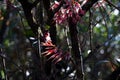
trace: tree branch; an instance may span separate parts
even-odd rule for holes
[[[77,28],[76,24],[77,26],[77,24],[72,22],[72,18],[69,18],[69,24],[70,34],[72,45],[72,51],[73,51],[72,55],[74,60],[75,60],[75,64],[76,70],[77,80],[84,80],[83,71],[82,72],[82,67],[81,62],[82,64],[81,55],[82,57],[81,52],[79,48],[81,46],[77,45],[79,44],[78,41],[78,37],[77,33],[78,35]],[[86,12],[91,8],[93,4],[97,2],[99,0],[88,0],[82,7],[82,9]],[[81,17],[85,15],[82,15],[80,14]]]
[[[34,2],[33,4],[28,2],[28,0],[18,0],[21,4],[23,8],[26,19],[34,34],[37,34],[37,30],[39,25],[37,24],[33,21],[33,17],[31,11],[32,9],[39,1]]]

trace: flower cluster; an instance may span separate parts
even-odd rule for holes
[[[73,22],[76,23],[80,20],[81,17],[79,16],[82,15],[85,13],[82,9],[80,4],[76,1],[72,0],[64,0],[65,4],[63,4],[63,5],[59,10],[59,11],[55,13],[54,17],[54,21],[56,21],[56,23],[60,24],[64,22],[71,17]],[[60,4],[60,2],[55,1],[54,5],[51,7],[53,10],[57,8]]]
[[[50,33],[48,32],[46,32],[45,35],[45,42],[42,42],[42,46],[45,47],[45,51],[41,54],[47,57],[49,61],[50,60],[53,60],[51,61],[55,63],[55,64],[64,59],[64,60],[68,60],[70,57],[69,52],[65,51],[67,52],[63,52],[60,48],[59,50],[54,44],[53,46],[52,41],[50,37]]]
[[[95,4],[92,6],[95,8],[103,7],[104,9],[106,6],[106,1],[105,0],[101,0],[99,1]]]

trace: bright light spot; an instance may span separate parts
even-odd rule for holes
[[[99,51],[101,52],[99,53],[104,54],[104,50],[103,49]]]
[[[90,72],[91,71],[90,67],[87,67],[86,70],[86,72]]]
[[[69,71],[70,69],[70,67],[66,67],[68,68],[65,70]]]
[[[26,76],[29,76],[30,74],[28,70],[26,72]]]
[[[115,9],[113,13],[114,15],[118,15],[119,14],[119,10]]]
[[[120,58],[118,57],[115,59],[119,62],[120,62]]]
[[[35,40],[35,38],[33,37],[28,38],[31,40]]]
[[[75,75],[76,74],[72,73],[70,75],[71,77]]]
[[[28,55],[30,57],[32,53],[30,52],[32,51],[28,51],[27,53],[27,57]]]
[[[69,75],[71,77],[75,76],[76,71],[72,71],[74,72]]]
[[[62,69],[62,72],[65,72],[65,69]]]
[[[98,76],[100,76],[101,72],[98,72]]]
[[[119,34],[114,38],[119,41],[120,39],[120,34]]]
[[[87,53],[89,54],[91,51],[92,50],[88,50]]]
[[[105,21],[102,21],[102,24],[105,24]]]
[[[98,28],[102,26],[99,24],[96,25],[97,29]]]

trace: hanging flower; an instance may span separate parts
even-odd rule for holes
[[[82,9],[80,4],[77,2],[73,0],[63,0],[65,1],[65,5],[64,3],[63,5],[59,10],[59,11],[55,13],[54,17],[54,21],[56,21],[56,23],[60,24],[65,22],[65,21],[71,17],[73,20],[71,20],[75,23],[76,23],[81,20],[80,19],[81,17],[79,16],[85,14],[85,13]],[[55,3],[54,5],[56,5]],[[54,9],[54,8],[53,7],[53,9]]]
[[[56,1],[55,1],[51,8],[52,10],[57,8],[60,4],[60,2]]]
[[[50,37],[50,33],[48,32],[47,32],[44,34],[45,40],[46,41],[42,42],[42,46],[45,47],[45,51],[41,54],[49,59],[47,60],[53,60],[51,61],[55,63],[55,64],[59,62],[64,59],[64,60],[68,60],[70,56],[69,53],[70,52],[64,52],[60,49],[58,49],[54,44],[53,46],[52,41]],[[48,57],[49,57],[50,58],[48,58]]]

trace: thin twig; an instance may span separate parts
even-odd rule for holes
[[[2,61],[4,70],[5,76],[5,80],[8,80],[6,67],[6,62],[5,58],[2,58]],[[2,53],[4,56],[5,54],[6,53]],[[2,52],[2,48],[1,47],[1,52]],[[0,54],[1,54],[1,53],[0,53]]]
[[[71,46],[70,41],[68,35],[69,29],[67,25],[64,30],[65,30],[65,36],[67,40],[67,45],[69,49],[70,54],[71,52]]]
[[[91,20],[92,22],[92,16],[93,18],[91,11],[89,9],[89,33],[90,45],[91,55],[93,51],[92,42],[92,34],[93,30]]]
[[[80,58],[81,64],[80,62],[81,66],[80,64],[81,68],[82,76],[82,80],[85,80],[85,76],[84,69],[83,58],[82,53],[81,49],[82,51],[81,46],[81,45],[82,44],[78,43],[79,49]],[[78,35],[78,40],[80,43],[80,37]],[[79,30],[78,31],[79,33]]]
[[[101,8],[100,6],[99,8],[100,12],[105,23],[104,25],[106,28],[107,34],[107,38],[109,38],[108,28],[107,24],[104,13],[103,14],[102,8],[104,9],[104,7]],[[99,5],[99,4],[98,3],[98,5]]]
[[[40,38],[41,30],[39,26],[38,29],[38,42],[39,50],[38,48],[39,56],[41,59],[41,49]]]

